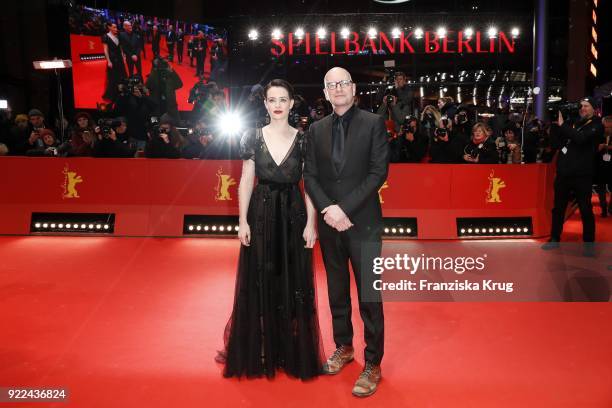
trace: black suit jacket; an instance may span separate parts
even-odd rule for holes
[[[332,114],[311,125],[307,138],[307,153],[304,169],[305,187],[319,213],[319,232],[322,238],[336,231],[324,222],[320,211],[329,205],[338,204],[347,215],[354,225],[348,232],[365,237],[379,238],[382,227],[382,209],[379,201],[378,190],[384,183],[388,175],[389,152],[385,124],[381,116],[356,108],[350,124],[344,150],[344,163],[338,173],[331,159],[332,141]]]

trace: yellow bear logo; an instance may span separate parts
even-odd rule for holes
[[[494,170],[492,170],[488,178],[489,182],[489,186],[487,190],[486,189],[487,194],[486,203],[501,203],[502,201],[499,194],[500,190],[506,187],[505,183],[502,179],[498,177],[494,177]]]
[[[64,184],[62,185],[63,189],[63,198],[78,198],[80,197],[76,188],[76,184],[84,182],[83,178],[74,171],[70,171],[67,164],[63,170],[64,178]]]
[[[231,201],[232,199],[229,190],[230,187],[237,184],[236,180],[228,174],[224,174],[222,168],[219,168],[216,174],[218,180],[217,185],[215,188],[216,193],[215,198],[216,201]]]
[[[383,196],[382,194],[382,190],[385,189],[389,188],[389,185],[387,181],[385,181],[383,185],[382,185],[378,191],[379,199],[379,201],[382,205],[384,202]]]

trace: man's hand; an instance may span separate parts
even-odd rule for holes
[[[341,208],[337,205],[332,205],[323,209],[321,213],[325,215],[324,220],[328,225],[337,230],[341,232],[346,230],[353,226],[347,216]]]
[[[557,123],[559,126],[563,125],[564,121],[563,116],[561,112],[562,111],[558,111],[558,118]]]
[[[136,55],[132,55],[131,58],[134,62],[136,62],[138,58],[137,57]]]
[[[405,137],[407,141],[412,142],[414,142],[415,139],[414,134],[413,132],[407,132]]]

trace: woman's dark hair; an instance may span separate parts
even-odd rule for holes
[[[264,98],[267,98],[267,94],[270,88],[275,87],[280,87],[286,89],[288,93],[290,99],[294,99],[294,92],[293,88],[290,83],[282,79],[274,79],[268,83],[264,89]]]

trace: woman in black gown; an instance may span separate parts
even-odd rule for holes
[[[118,31],[117,25],[114,23],[107,23],[108,32],[102,36],[102,42],[107,63],[105,91],[102,97],[107,100],[115,101],[118,95],[118,87],[122,80],[126,78],[126,72],[121,48],[119,44]]]
[[[305,380],[316,376],[321,372],[322,358],[315,293],[312,259],[312,248],[316,242],[315,210],[308,196],[303,197],[299,185],[301,180],[305,148],[305,135],[288,125],[288,115],[294,101],[292,88],[285,80],[274,80],[265,88],[265,105],[271,119],[270,125],[246,133],[241,140],[241,156],[244,161],[239,191],[240,220],[239,233],[241,244],[233,310],[225,331],[225,350],[219,355],[225,363],[224,377],[274,377],[277,368],[291,376]],[[255,176],[258,182],[253,186]]]

